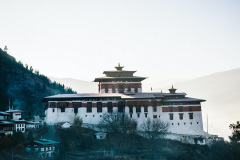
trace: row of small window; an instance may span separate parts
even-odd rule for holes
[[[35,151],[49,151],[47,150],[51,151],[54,151],[55,149],[55,147],[45,147],[45,149],[43,148],[35,148]]]
[[[182,120],[183,120],[183,113],[179,113],[179,119]],[[170,121],[171,120],[175,119],[174,118],[173,114],[169,114]],[[188,113],[189,115],[189,119],[193,119],[193,113]]]
[[[180,124],[181,123],[177,123],[178,127]],[[186,125],[186,122],[182,123],[185,125]],[[190,125],[192,125],[192,122],[190,122]],[[198,124],[199,124],[199,122],[195,122]],[[174,123],[171,124],[174,125]]]
[[[7,126],[5,127],[0,128],[0,130],[8,131],[12,131],[13,129],[13,127]]]
[[[146,118],[148,117],[148,113],[146,113],[144,114]],[[157,118],[157,115],[153,115],[153,118]],[[140,118],[140,114],[137,114],[137,117]],[[130,118],[132,118],[132,115],[134,114],[130,114]],[[88,115],[85,115],[86,118]],[[95,115],[92,116],[95,117]],[[102,117],[102,115],[99,116]],[[159,117],[160,119],[160,114]]]
[[[178,107],[178,112],[183,112],[183,107],[181,106]],[[168,107],[169,111],[169,112],[173,112],[173,107]],[[192,106],[189,106],[188,109],[188,111],[193,111],[193,110]]]
[[[91,106],[87,106],[86,110],[87,110],[88,113],[91,113],[92,112],[92,108]],[[97,112],[100,113],[102,112],[102,106],[97,106]],[[108,108],[108,112],[110,113],[113,112],[113,107],[106,107]],[[118,112],[123,112],[124,108],[125,107],[118,107]],[[139,113],[141,112],[141,107],[136,107],[136,112]],[[129,107],[129,112],[132,113],[133,113],[133,107]],[[78,113],[78,109],[76,106],[74,109],[74,113]],[[148,107],[144,107],[144,112],[148,112]],[[153,112],[157,112],[157,107],[153,107]],[[59,109],[61,109],[61,112],[65,112],[65,108],[63,107]],[[53,107],[52,112],[55,112],[55,110]]]
[[[22,124],[16,124],[16,127],[24,127],[26,125]]]
[[[24,132],[25,128],[17,128],[17,131],[21,131]]]
[[[145,109],[143,110],[147,110],[148,104],[148,102],[143,102],[143,104],[141,105],[142,104],[140,102],[136,102],[135,105],[136,108],[141,108],[141,106],[143,106]],[[72,102],[73,108],[77,108],[82,107],[82,102]],[[70,103],[66,102],[59,102],[59,106],[60,108],[63,107],[67,107],[69,106],[68,104]],[[157,103],[157,101],[152,101],[152,106],[154,107],[154,111],[156,111]],[[118,103],[118,107],[119,106],[125,107],[125,102],[123,101],[119,101]],[[50,106],[51,108],[55,108],[56,107],[55,104],[57,103],[53,102],[50,102]],[[134,107],[133,106],[133,102],[128,102],[129,109],[130,108]],[[87,107],[92,107],[92,102],[87,102]],[[97,102],[97,107],[102,107],[102,102]],[[107,105],[108,107],[112,107],[112,102],[108,102]]]
[[[148,116],[148,113],[144,113],[145,118],[149,117]],[[137,116],[137,118],[140,118],[140,113],[138,113]],[[153,118],[158,118],[157,115],[153,115]],[[132,118],[132,114],[130,114],[130,118]],[[159,117],[160,119],[160,114]]]
[[[163,105],[189,105],[200,104],[200,102],[173,102],[175,103],[171,102],[163,102]]]
[[[125,91],[124,86],[123,84],[122,84],[120,84],[118,90],[119,93],[124,93],[124,89]],[[108,86],[109,85],[105,84],[105,93],[108,93],[109,91]],[[134,91],[136,94],[138,91],[138,86],[139,85],[135,84]],[[112,93],[116,93],[116,89],[115,85],[112,85]],[[127,90],[127,92],[131,92],[131,87],[132,86],[128,85]]]

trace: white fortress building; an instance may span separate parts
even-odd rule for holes
[[[118,65],[114,71],[104,71],[105,77],[95,78],[94,82],[98,82],[99,89],[99,93],[85,94],[63,94],[46,97],[42,99],[46,104],[45,114],[46,114],[45,120],[47,124],[54,124],[66,121],[72,123],[75,117],[80,117],[83,121],[84,124],[98,124],[100,121],[104,113],[121,112],[128,114],[129,116],[137,121],[139,126],[148,119],[159,119],[164,122],[169,124],[168,132],[172,135],[188,135],[203,136],[207,133],[203,131],[203,127],[201,107],[201,103],[206,100],[187,97],[185,93],[177,93],[175,88],[170,88],[169,93],[155,92],[146,93],[142,91],[142,86],[141,81],[147,78],[132,75],[137,71],[130,71],[122,70],[123,66]]]

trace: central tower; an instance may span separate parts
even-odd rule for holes
[[[138,93],[142,92],[142,86],[141,81],[142,81],[148,77],[144,77],[134,76],[132,75],[137,71],[131,71],[121,70],[125,67],[120,65],[119,63],[118,66],[114,67],[116,68],[116,70],[110,71],[104,71],[103,74],[105,74],[105,77],[103,77],[95,78],[94,82],[99,82],[99,93]]]

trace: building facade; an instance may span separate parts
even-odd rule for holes
[[[118,65],[114,71],[104,71],[105,77],[96,78],[94,81],[99,83],[99,93],[85,94],[64,94],[51,96],[43,98],[43,102],[46,103],[46,108],[45,112],[46,116],[45,121],[49,124],[54,124],[65,121],[72,123],[75,117],[80,117],[83,121],[84,124],[90,124],[94,125],[99,123],[104,113],[120,112],[128,114],[129,116],[137,121],[139,126],[148,119],[154,120],[155,119],[159,119],[164,122],[169,124],[168,132],[175,134],[200,135],[204,135],[202,119],[201,103],[206,100],[187,97],[185,93],[177,93],[175,88],[173,86],[169,89],[169,93],[155,92],[142,92],[142,83],[140,82],[147,78],[132,75],[137,71],[124,71],[122,66]]]

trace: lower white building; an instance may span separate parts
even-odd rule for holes
[[[201,101],[202,103],[206,100],[201,99],[186,97],[186,93],[176,93],[176,89],[172,86],[169,90],[169,93],[155,92],[146,93],[142,92],[142,86],[141,81],[147,78],[146,77],[132,76],[137,71],[125,71],[121,69],[123,68],[120,64],[116,67],[117,71],[104,71],[105,77],[96,78],[94,81],[99,83],[99,93],[79,94],[63,94],[46,97],[42,100],[46,105],[45,116],[46,114],[45,121],[48,124],[55,124],[59,122],[68,122],[73,123],[74,117],[80,117],[85,125],[95,125],[100,122],[104,113],[121,112],[129,115],[129,117],[136,120],[139,126],[149,119],[151,120],[158,119],[169,125],[168,131],[169,135],[176,135],[174,134],[182,135],[205,136],[206,134],[203,129]]]

